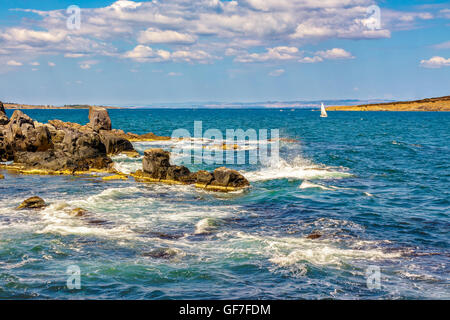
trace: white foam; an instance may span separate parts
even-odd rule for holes
[[[266,166],[256,171],[249,171],[243,172],[244,176],[251,181],[263,181],[281,179],[294,179],[299,180],[336,178],[351,177],[350,173],[344,171],[346,168],[341,168],[342,171],[337,171],[333,168],[316,165],[301,157],[297,157],[290,163],[289,163],[283,159],[279,159],[279,161],[270,163]]]
[[[217,220],[216,220],[212,218],[207,218],[200,220],[196,225],[195,234],[208,234],[212,232],[217,229],[218,224]]]

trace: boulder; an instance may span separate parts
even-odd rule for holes
[[[17,208],[18,210],[25,209],[40,209],[46,206],[45,202],[42,198],[35,196],[30,198],[29,198],[22,202]]]
[[[314,232],[310,234],[305,238],[310,239],[317,239],[321,237],[322,236],[321,234],[317,232]]]
[[[149,149],[144,152],[143,165],[143,171],[148,174],[155,179],[166,179],[167,172],[170,166],[170,153],[161,149]]]
[[[173,165],[175,166],[170,166],[167,171],[166,178],[167,180],[171,180],[176,181],[188,183],[195,183],[196,179],[196,175],[193,175],[187,167],[183,166],[177,166]]]
[[[119,154],[123,152],[128,152],[135,151],[134,147],[133,146],[130,141],[118,135],[111,133],[110,132],[105,130],[101,130],[100,132],[100,136],[101,140],[105,146],[106,148],[106,153],[114,155],[115,154]]]
[[[212,181],[214,179],[213,175],[209,172],[204,170],[199,170],[196,174],[196,182],[203,185],[209,185]]]
[[[112,128],[111,121],[108,112],[105,108],[91,106],[89,109],[89,125],[93,130],[97,132],[101,130],[111,130]]]
[[[4,139],[5,143],[10,145],[13,151],[31,151],[29,152],[44,151],[53,147],[51,139],[50,133],[47,127],[43,125],[35,126],[34,121],[20,110],[15,110],[9,122],[5,127],[3,131]]]
[[[4,179],[4,175],[0,174],[0,179]]]
[[[211,184],[213,185],[227,187],[245,187],[250,185],[247,179],[237,171],[224,167],[219,168],[215,169],[213,173],[214,179]]]
[[[0,100],[0,125],[5,125],[9,123],[9,120],[6,114],[6,112],[3,104]]]

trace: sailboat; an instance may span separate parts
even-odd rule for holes
[[[327,117],[326,109],[325,108],[323,103],[321,103],[321,113],[320,117]]]

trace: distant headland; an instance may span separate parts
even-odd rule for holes
[[[333,106],[325,108],[328,111],[450,111],[450,96],[442,96],[444,97],[429,98],[420,100],[410,101],[389,102],[385,103],[364,104],[360,105],[348,106]]]
[[[3,103],[4,108],[7,109],[89,109],[90,105],[81,104],[67,105],[62,106],[46,105],[32,105],[28,104],[10,103]],[[107,109],[121,109],[120,107],[104,106],[94,106],[97,107],[101,107]]]

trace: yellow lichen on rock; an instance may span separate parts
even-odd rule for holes
[[[126,175],[120,174],[116,174],[118,175],[107,176],[102,178],[102,180],[110,181],[111,180],[128,180],[128,176]]]

